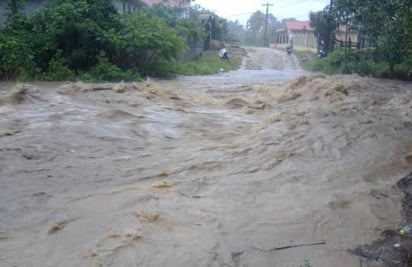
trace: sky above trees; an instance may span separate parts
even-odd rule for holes
[[[330,0],[256,0],[244,0],[240,1],[236,0],[195,0],[194,3],[212,11],[218,15],[233,21],[237,19],[241,24],[245,24],[248,19],[255,11],[259,10],[265,13],[266,9],[263,4],[267,3],[274,5],[270,7],[269,12],[279,19],[289,18],[293,17],[300,20],[309,20],[309,11],[317,11],[321,10],[330,3]]]

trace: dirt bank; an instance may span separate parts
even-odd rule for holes
[[[182,78],[175,81],[150,81],[142,83],[107,84],[33,84],[20,91],[7,85],[13,94],[3,90],[0,103],[0,266],[298,266],[308,263],[312,266],[359,266],[359,257],[348,251],[377,240],[383,231],[397,229],[402,222],[401,209],[402,190],[395,183],[410,172],[412,167],[406,156],[412,152],[412,92],[410,84],[350,76],[327,77],[319,75],[301,77],[284,82],[286,76],[299,73],[285,70],[285,74],[269,69],[279,80],[234,79],[239,73],[204,77]],[[18,91],[18,101],[9,100]]]

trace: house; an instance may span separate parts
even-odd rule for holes
[[[141,0],[144,2],[149,6],[151,6],[157,4],[163,3],[168,6],[172,7],[183,8],[190,8],[192,0]]]
[[[276,34],[274,46],[277,47],[286,47],[289,43],[289,45],[293,45],[294,49],[313,50],[317,48],[317,41],[314,35],[314,29],[310,25],[310,21],[285,20],[284,24],[284,28],[276,31]]]
[[[181,19],[182,18],[186,18],[189,16],[189,12],[191,7],[191,2],[195,0],[141,0],[144,2],[149,6],[162,3],[170,7],[174,7],[179,9]]]
[[[359,48],[365,46],[364,41],[359,38],[358,33],[359,32],[351,30],[348,26],[344,25],[339,25],[336,30],[335,35],[336,45],[343,47],[351,47],[351,48],[359,46]]]
[[[180,12],[180,17],[184,18],[188,16],[189,12],[189,10],[191,7],[191,2],[195,0],[112,0],[113,3],[118,10],[122,12],[135,10],[144,6],[151,6],[159,4],[163,4],[170,7],[178,8]]]

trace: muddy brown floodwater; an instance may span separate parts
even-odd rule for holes
[[[412,152],[412,85],[407,83],[349,76],[334,76],[310,75],[299,69],[294,58],[285,56],[286,52],[268,49],[250,48],[241,70],[204,77],[180,77],[173,81],[153,81],[112,84],[59,83],[1,84],[0,111],[0,266],[254,266],[291,266],[335,267],[360,266],[359,258],[349,252],[359,246],[376,240],[382,231],[399,228],[401,222],[401,191],[395,183],[411,171],[412,163],[407,156]]]

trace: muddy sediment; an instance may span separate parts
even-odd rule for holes
[[[355,255],[352,250],[364,244],[371,244],[385,233],[389,236],[407,221],[402,201],[406,186],[399,188],[395,186],[400,177],[405,177],[412,171],[409,156],[412,151],[412,112],[410,84],[352,76],[333,76],[290,74],[298,77],[285,82],[283,78],[277,81],[267,80],[266,70],[258,83],[255,75],[245,82],[233,78],[251,74],[247,71],[208,77],[183,77],[173,81],[151,81],[139,83],[99,84],[68,83],[64,84],[35,84],[18,97],[18,101],[2,101],[0,112],[0,266],[226,266],[359,266],[377,255],[370,245],[367,253],[362,247]]]
[[[397,182],[397,186],[403,194],[402,203],[402,220],[399,225],[398,229],[390,229],[382,232],[380,238],[368,245],[363,245],[351,251],[353,254],[360,256],[360,265],[371,266],[369,265],[378,266],[403,267],[412,266],[412,237],[409,233],[405,235],[401,235],[399,230],[406,225],[410,225],[412,222],[412,172]],[[381,195],[381,197],[388,197],[385,195]]]

